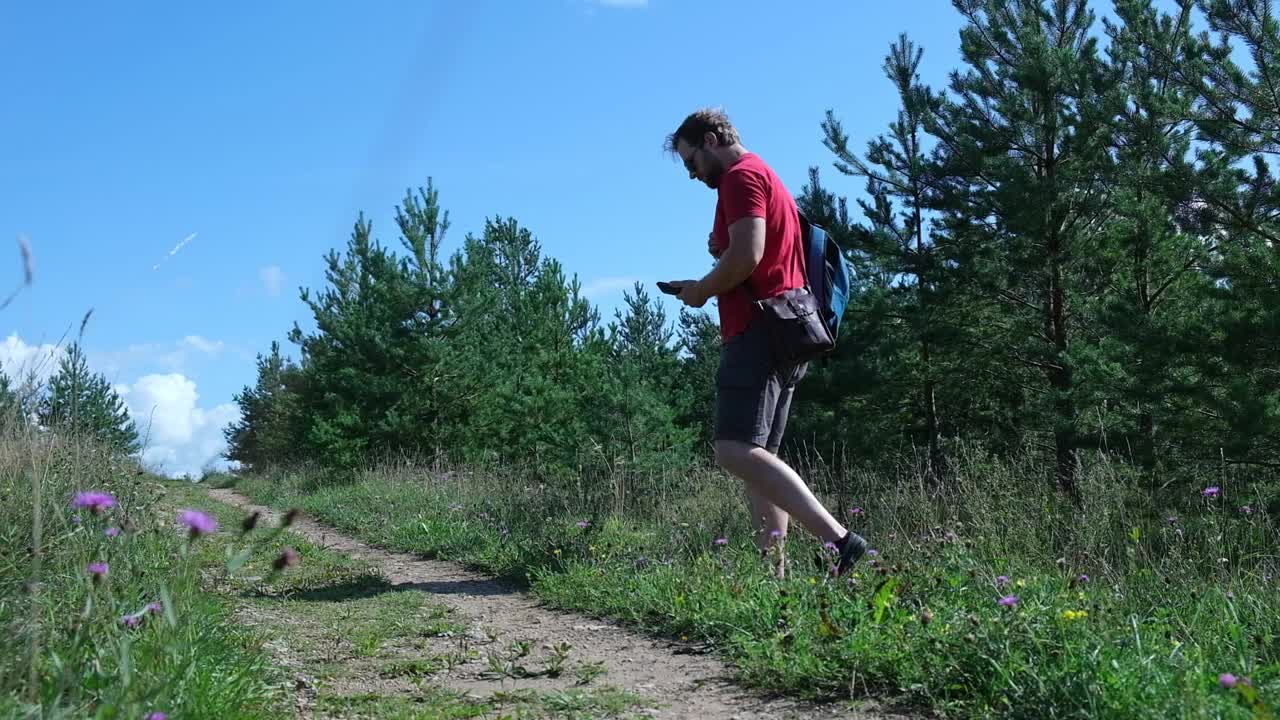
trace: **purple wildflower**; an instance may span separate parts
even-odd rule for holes
[[[1218,496],[1220,492],[1220,488],[1217,486],[1211,486],[1206,488],[1201,492],[1202,496],[1210,498]]]
[[[782,534],[780,530],[776,529],[771,530],[769,534],[770,538],[776,539],[780,538]]]
[[[273,569],[277,571],[281,571],[288,567],[297,565],[299,561],[298,553],[292,548],[285,548],[282,552],[273,562]]]
[[[721,537],[714,540],[713,544],[717,546],[722,546],[727,545],[728,541],[727,538]]]
[[[130,614],[121,618],[121,622],[127,627],[132,629],[138,627],[141,623],[140,614]]]
[[[1229,689],[1234,687],[1237,683],[1237,679],[1232,673],[1221,673],[1218,679],[1221,687]]]
[[[1080,583],[1086,583],[1090,581],[1089,576],[1085,574],[1078,575],[1077,582]]]
[[[827,550],[831,552],[836,552],[838,549],[836,545],[832,542],[828,542],[830,541],[824,543],[823,547]]]
[[[1241,514],[1249,515],[1253,513],[1252,506],[1246,505],[1238,509]]]
[[[104,530],[104,535],[107,537],[117,537],[120,533],[120,529],[115,527],[111,527]]]
[[[861,515],[865,514],[863,509],[860,507],[853,507],[849,512],[849,514],[854,516]]]
[[[875,549],[868,549],[865,554],[869,557],[875,557],[879,555],[879,551]]]
[[[151,602],[145,606],[144,610],[156,614],[162,612],[163,606],[159,603],[155,602]]]
[[[110,493],[98,491],[79,492],[73,501],[73,507],[88,508],[95,514],[100,514],[108,508],[113,507],[116,503],[114,496]]]
[[[997,604],[1007,607],[1013,607],[1017,605],[1019,601],[1018,597],[1015,595],[1009,595],[999,599]]]
[[[95,584],[101,581],[108,573],[108,563],[96,562],[88,565],[86,570],[91,576]]]
[[[579,529],[583,529],[587,528],[590,524],[590,522],[585,520],[580,520],[576,524]]]
[[[203,534],[210,534],[216,531],[218,526],[217,522],[210,516],[200,511],[187,509],[182,511],[179,516],[180,522],[190,528],[190,534],[192,538],[196,537]]]
[[[146,716],[145,720],[167,720],[167,716],[166,713],[159,711],[155,711]]]
[[[995,578],[996,586],[999,587],[1006,585],[1010,580],[1009,576],[1002,575]]]

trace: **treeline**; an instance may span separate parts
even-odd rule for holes
[[[812,170],[796,201],[840,241],[856,278],[838,355],[813,369],[799,391],[789,437],[830,461],[882,462],[908,459],[943,488],[958,444],[999,456],[1032,453],[1044,459],[1045,478],[1074,496],[1086,452],[1111,453],[1154,476],[1228,464],[1280,467],[1280,199],[1274,168],[1280,149],[1280,36],[1271,3],[1260,0],[1185,0],[1162,12],[1149,0],[1117,0],[1114,20],[1099,21],[1084,0],[956,0],[963,62],[944,88],[929,87],[917,75],[923,51],[904,35],[892,44],[882,69],[902,101],[894,122],[859,152],[831,110],[820,127],[838,171],[866,181],[856,215]],[[718,348],[717,327],[707,314],[683,312],[672,323],[639,285],[626,297],[626,310],[605,324],[562,268],[515,219],[493,219],[446,261],[439,253],[449,220],[431,183],[396,208],[403,253],[379,246],[362,215],[344,252],[327,255],[327,287],[301,295],[314,315],[316,331],[291,330],[300,363],[285,360],[277,343],[259,359],[257,383],[236,396],[244,417],[226,430],[230,458],[252,467],[307,459],[347,468],[387,455],[446,453],[453,459],[519,463],[542,472],[647,472],[707,457]]]
[[[142,438],[135,420],[130,414],[126,405],[106,376],[90,369],[80,341],[66,345],[59,354],[57,366],[45,381],[39,380],[40,368],[35,366],[9,368],[18,379],[11,379],[9,373],[0,370],[0,433],[16,433],[32,430],[43,430],[72,438],[94,442],[102,450],[120,455],[133,455],[142,450]]]

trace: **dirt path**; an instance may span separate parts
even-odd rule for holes
[[[611,686],[636,694],[655,707],[632,711],[631,717],[759,720],[905,717],[863,703],[855,708],[835,704],[815,706],[783,698],[765,697],[733,684],[729,667],[707,655],[690,654],[678,646],[642,636],[609,622],[545,608],[533,596],[453,564],[384,551],[355,540],[300,514],[290,529],[322,547],[360,559],[378,568],[397,590],[414,590],[429,594],[434,602],[445,605],[471,628],[464,638],[452,640],[464,649],[459,661],[431,678],[448,689],[481,697],[514,690],[547,692],[571,688],[576,681],[570,672],[555,677],[534,673],[532,677],[518,671],[523,662],[531,666],[567,642],[578,666],[585,664],[598,667]],[[254,503],[229,489],[210,489],[213,499],[273,518],[280,513]],[[494,667],[504,663],[516,673],[494,673]]]

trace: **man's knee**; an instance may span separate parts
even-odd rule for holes
[[[726,470],[732,472],[743,465],[744,461],[748,459],[754,445],[742,441],[721,439],[715,442],[715,458],[717,465]]]

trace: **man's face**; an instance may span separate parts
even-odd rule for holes
[[[699,179],[711,189],[717,188],[723,171],[723,166],[715,155],[709,149],[706,142],[696,147],[689,144],[683,139],[679,139],[677,147],[678,152],[691,179]]]

